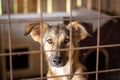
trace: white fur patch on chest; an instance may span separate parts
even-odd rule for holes
[[[68,80],[68,77],[66,75],[71,75],[70,74],[70,71],[69,73],[70,70],[67,70],[70,68],[65,69],[67,68],[59,67],[61,68],[56,68],[54,67],[53,69],[54,71],[58,76],[63,76],[63,77],[61,77],[62,79],[63,80]],[[64,74],[66,76],[64,77]]]

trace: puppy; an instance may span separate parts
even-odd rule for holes
[[[74,51],[74,48],[79,47],[79,44],[78,44],[81,40],[85,39],[88,34],[88,33],[82,24],[77,22],[78,21],[73,21],[75,22],[72,22],[67,25],[60,24],[52,26],[47,25],[49,24],[41,23],[37,23],[27,24],[25,30],[25,35],[28,35],[30,32],[30,34],[34,41],[35,41],[39,42],[42,46],[43,47],[46,58],[48,65],[48,70],[47,77],[53,77],[55,78],[49,78],[46,80],[87,80],[87,75],[81,74],[82,73],[86,71],[86,68],[80,63],[78,58],[79,52],[79,50],[75,49]],[[72,74],[78,74],[80,75],[64,76],[62,75],[70,75],[72,71]],[[70,33],[72,33],[72,37],[70,40]],[[71,50],[67,50],[67,49],[72,48]],[[56,76],[60,76],[58,77],[54,77]],[[43,30],[40,30],[41,29]]]

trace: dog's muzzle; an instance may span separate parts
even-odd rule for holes
[[[57,56],[53,56],[55,57],[51,57],[50,60],[50,64],[54,67],[62,67],[66,65],[68,58],[64,56],[58,56],[60,57]]]
[[[61,57],[55,57],[54,59],[53,57],[53,62],[55,65],[59,65],[62,64],[62,60]]]

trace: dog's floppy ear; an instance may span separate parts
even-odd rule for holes
[[[30,34],[33,39],[34,40],[40,43],[41,42],[41,37],[43,36],[40,34],[40,31],[42,31],[42,34],[44,34],[47,29],[50,27],[47,24],[44,23],[32,23],[32,24],[28,24],[25,26],[25,35],[27,35]],[[40,30],[40,27],[42,27],[42,30]],[[42,26],[43,26],[43,27]]]
[[[69,23],[67,27],[66,27],[69,31],[71,26],[72,31],[71,29],[72,33],[72,37],[73,36],[75,41],[78,42],[81,40],[85,39],[87,37],[88,33],[85,27],[83,27],[85,26],[80,23],[76,21]]]

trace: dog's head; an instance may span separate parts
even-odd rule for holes
[[[69,50],[61,50],[60,52],[60,49],[66,49],[70,47],[71,44],[73,48],[74,47],[78,44],[79,41],[84,39],[88,34],[85,28],[84,27],[84,26],[77,22],[73,22],[67,25],[60,24],[52,26],[46,25],[48,24],[40,23],[35,23],[26,25],[25,34],[26,35],[30,33],[33,39],[41,44],[42,44],[44,51],[46,51],[45,54],[47,58],[48,63],[52,66],[57,67],[61,67],[66,65],[69,59],[70,53],[69,55],[70,51],[71,50],[67,51]],[[71,38],[72,40],[70,41],[70,31],[72,31],[72,38]],[[43,30],[40,30],[41,29]],[[53,51],[50,51],[51,50]]]

